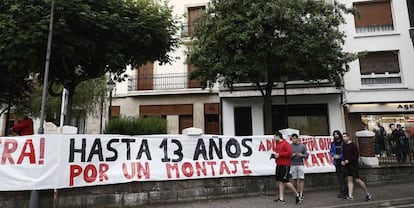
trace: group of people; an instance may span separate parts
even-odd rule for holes
[[[366,200],[368,201],[372,199],[372,195],[368,191],[366,184],[361,179],[359,173],[359,151],[357,145],[353,143],[347,132],[341,133],[338,129],[333,132],[334,141],[331,143],[330,154],[333,158],[333,161],[335,168],[336,175],[339,183],[339,191],[338,198],[343,198],[347,200],[354,200],[353,193],[354,185],[353,181],[355,180],[361,187],[364,191],[366,195]]]
[[[271,154],[271,159],[274,158],[276,165],[276,181],[278,181],[279,198],[274,201],[278,202],[285,203],[284,194],[285,187],[289,189],[295,194],[296,204],[299,204],[303,201],[304,197],[303,193],[304,189],[304,182],[305,176],[303,159],[308,157],[307,149],[305,145],[301,144],[297,134],[291,134],[292,144],[290,144],[285,140],[280,132],[276,132],[273,138],[276,142],[276,146],[275,153]],[[291,183],[289,179],[290,175],[292,175],[292,179],[296,181],[295,186]]]
[[[276,167],[275,173],[278,184],[279,198],[274,201],[278,202],[285,203],[284,191],[286,188],[290,189],[295,196],[296,204],[300,204],[304,199],[304,181],[305,177],[303,160],[308,158],[309,155],[306,146],[302,144],[297,134],[292,134],[290,138],[292,141],[291,145],[285,140],[280,132],[276,132],[273,137],[276,143],[276,147],[270,158],[271,159],[275,159]],[[368,201],[372,199],[372,195],[368,191],[366,184],[360,179],[358,163],[359,157],[359,151],[357,145],[352,141],[347,133],[341,133],[338,129],[333,132],[334,141],[331,144],[330,154],[332,156],[339,184],[339,190],[338,198],[342,198],[348,200],[353,200],[354,181],[361,186],[365,193],[365,199]],[[295,185],[290,182],[290,175],[295,182]]]
[[[378,156],[383,156],[387,155],[387,152],[397,157],[398,162],[402,163],[406,163],[407,156],[409,153],[409,146],[408,137],[401,124],[392,124],[394,123],[389,124],[389,128],[390,132],[388,135],[384,127],[378,122],[376,126],[373,131],[375,134],[375,154]]]
[[[389,141],[391,148],[391,152],[396,155],[398,162],[403,163],[405,163],[407,159],[407,156],[409,152],[409,146],[408,137],[405,133],[403,129],[401,124],[390,124],[389,127],[391,131],[391,133],[389,136]]]

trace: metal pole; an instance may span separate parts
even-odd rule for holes
[[[42,100],[41,106],[40,125],[38,130],[38,134],[43,134],[44,132],[43,123],[44,125],[45,110],[46,100],[49,71],[50,59],[51,49],[53,30],[54,10],[54,0],[52,0],[51,11],[49,26],[49,31],[47,47],[46,58],[45,64],[44,79],[43,85]]]
[[[44,132],[44,126],[43,128],[44,123],[46,99],[47,86],[49,73],[50,57],[53,31],[54,9],[54,0],[52,0],[51,3],[51,10],[49,26],[49,30],[47,46],[46,57],[45,65],[44,78],[43,86],[42,99],[41,110],[40,121],[40,125],[38,130],[38,134],[43,134]],[[29,204],[29,208],[38,208],[39,206],[39,192],[36,190],[32,190],[31,192]]]
[[[288,128],[288,108],[287,93],[287,82],[284,82],[284,95],[285,111],[285,127]]]
[[[111,120],[112,114],[111,110],[112,112],[112,93],[113,89],[110,90],[109,99],[109,106],[108,117],[108,121]]]

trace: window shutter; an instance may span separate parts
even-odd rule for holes
[[[355,19],[355,26],[358,27],[362,27],[378,25],[393,25],[393,21],[390,3],[390,1],[374,1],[376,2],[371,2],[355,3],[354,6],[356,8],[357,12],[354,19]]]
[[[361,75],[368,75],[372,73],[379,74],[384,74],[385,72],[392,73],[399,73],[400,71],[398,56],[398,52],[396,51],[382,51],[380,52],[369,52],[366,56],[362,57],[359,59],[360,65],[360,69]]]
[[[153,78],[154,80],[153,72],[154,64],[149,62],[148,63],[138,68],[136,73],[137,75],[137,90],[152,90],[153,88]]]
[[[194,25],[196,20],[202,13],[205,9],[205,6],[201,6],[197,7],[189,7],[188,10],[188,32],[189,36],[192,36],[194,31]]]

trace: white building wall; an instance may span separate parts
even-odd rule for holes
[[[350,64],[350,71],[346,73],[344,78],[346,94],[345,97],[345,102],[350,103],[379,102],[396,102],[409,101],[414,99],[414,82],[412,82],[414,75],[414,56],[413,43],[409,35],[409,30],[410,26],[409,21],[407,5],[406,1],[398,0],[391,0],[391,6],[394,23],[394,31],[377,33],[367,33],[359,34],[355,33],[354,15],[345,15],[347,23],[340,28],[345,31],[347,35],[344,47],[345,51],[357,53],[365,51],[369,52],[378,51],[385,51],[398,50],[399,54],[400,68],[402,83],[389,86],[378,86],[370,87],[361,85],[360,72],[358,59]],[[361,2],[361,0],[356,0],[352,1],[346,0],[340,0],[348,7],[352,7],[352,2]]]
[[[187,73],[186,54],[188,50],[188,46],[191,45],[189,38],[185,39],[184,37],[183,41],[187,44],[182,44],[177,48],[173,51],[169,53],[172,59],[171,63],[167,64],[159,65],[159,61],[154,63],[154,75],[158,74],[181,73]],[[179,0],[170,0],[168,5],[171,5],[173,9],[173,14],[183,23],[187,24],[187,7],[205,6],[207,7],[209,0],[185,0],[187,1]],[[128,81],[123,81],[125,82],[117,83],[115,95],[123,96],[128,94]],[[127,67],[126,74],[134,78],[136,73],[136,69],[131,69],[131,67]],[[176,36],[181,36],[181,32],[180,30]],[[154,83],[156,82],[154,79]]]
[[[183,83],[182,89],[166,89],[158,90],[158,89],[142,91],[128,90],[131,85],[127,79],[125,81],[117,83],[113,93],[113,106],[120,106],[120,112],[121,116],[130,116],[135,117],[139,116],[139,105],[161,105],[184,104],[193,104],[193,123],[195,127],[204,129],[204,103],[218,103],[219,99],[217,94],[218,90],[217,85],[212,89],[200,90],[202,89],[190,89]],[[186,54],[188,47],[191,43],[189,38],[184,38],[181,45],[169,54],[172,59],[171,63],[167,64],[159,65],[159,62],[155,62],[153,66],[154,77],[158,74],[183,73],[187,73],[188,68],[186,63]],[[169,4],[173,9],[173,13],[182,23],[187,24],[187,17],[186,15],[188,7],[203,6],[207,6],[209,0],[190,0],[186,1],[178,0],[170,0]],[[178,133],[179,125],[179,117],[176,115],[167,115],[168,133]],[[96,121],[96,118],[87,118],[87,129],[88,133],[99,132],[99,121]],[[132,78],[136,78],[136,69],[132,69],[131,67],[127,67],[125,74]],[[108,104],[107,100],[103,122],[105,124],[107,118]],[[154,80],[154,86],[157,86],[157,80]],[[181,37],[181,30],[176,36]],[[93,119],[95,121],[89,121]]]
[[[223,122],[223,135],[235,135],[234,116],[234,107],[245,107],[250,106],[252,109],[252,129],[253,135],[264,135],[263,108],[263,103],[261,97],[248,97],[244,98],[222,98]],[[330,132],[337,129],[341,131],[345,131],[345,124],[343,116],[343,110],[340,104],[340,96],[337,94],[329,94],[325,95],[303,95],[291,97],[288,96],[288,104],[317,104],[328,103],[328,119],[330,130]],[[273,97],[273,105],[280,105],[284,104],[283,97],[279,98]]]

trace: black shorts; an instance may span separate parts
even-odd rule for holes
[[[276,181],[287,182],[289,182],[290,166],[284,165],[277,165],[276,168],[275,173],[276,177]]]
[[[359,168],[357,163],[355,164],[350,164],[345,166],[344,169],[345,176],[351,176],[356,179],[360,178],[359,172]]]

